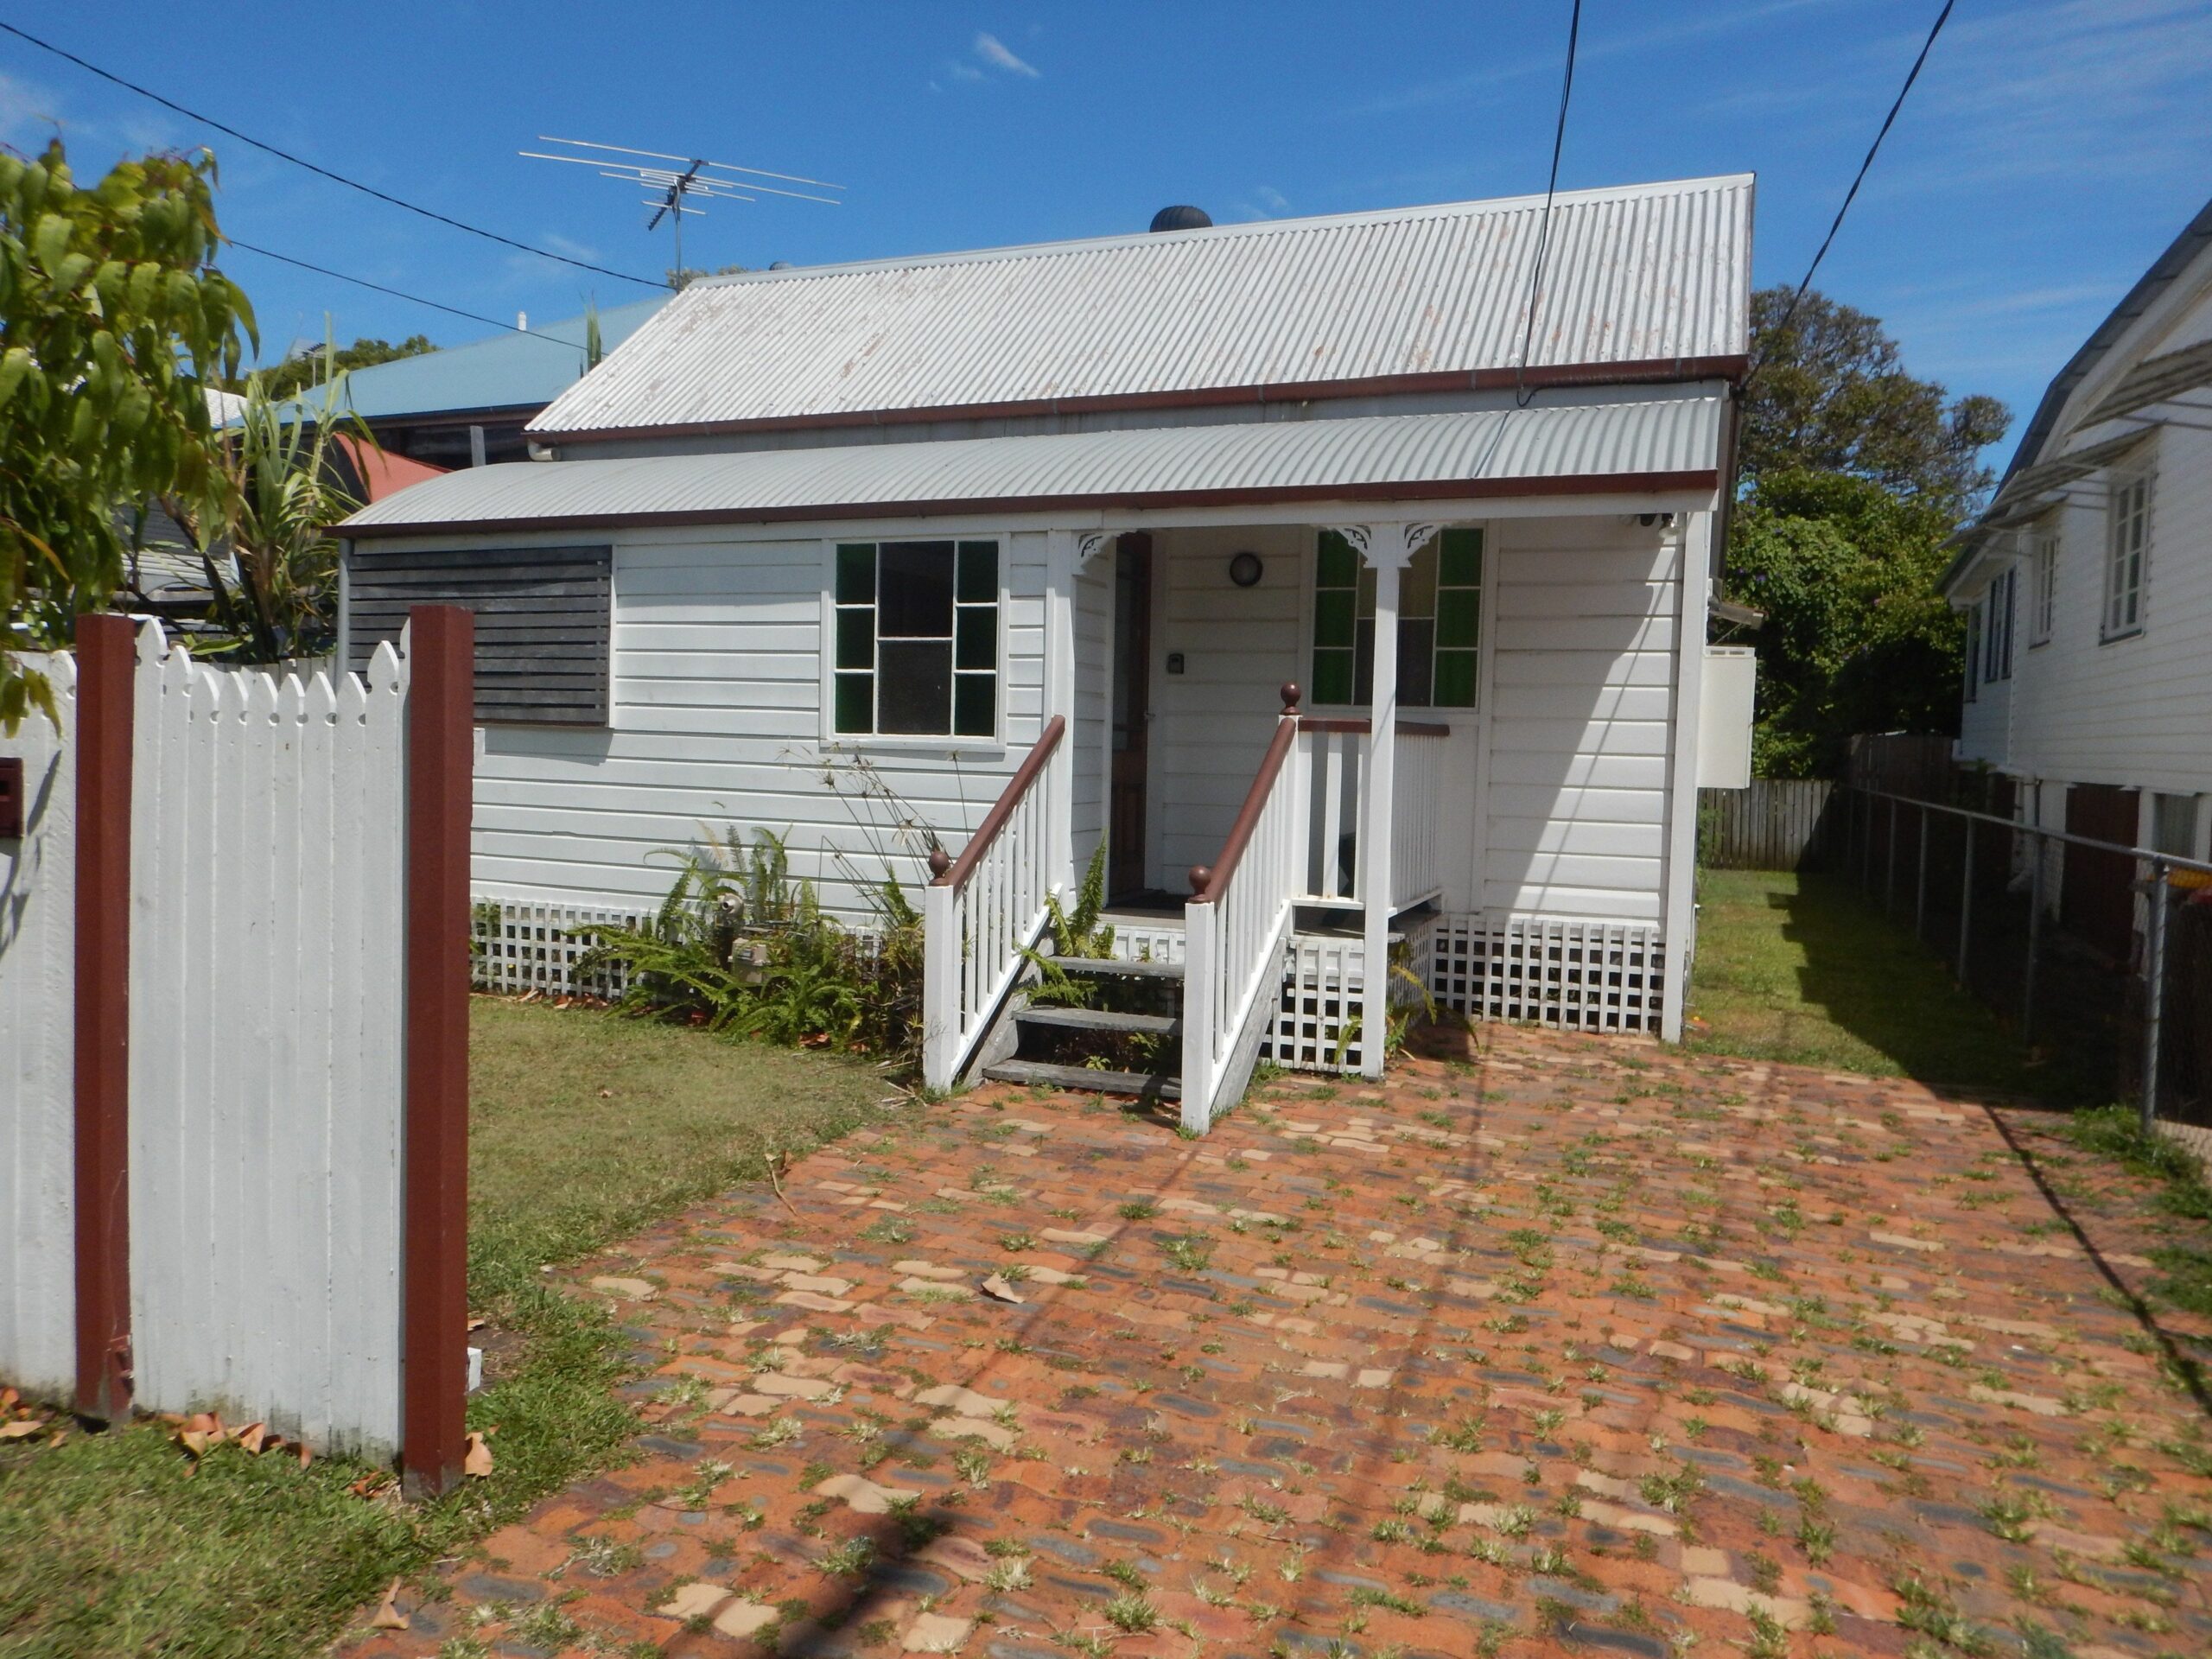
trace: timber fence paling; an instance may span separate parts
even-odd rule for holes
[[[1783,870],[1818,868],[1830,855],[1833,841],[1834,786],[1826,779],[1755,779],[1743,790],[1706,789],[1700,791],[1701,862],[1713,868]]]

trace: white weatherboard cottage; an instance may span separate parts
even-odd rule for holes
[[[353,654],[394,629],[404,602],[454,596],[479,607],[482,697],[474,874],[479,897],[515,904],[644,911],[670,880],[648,854],[723,823],[779,830],[828,903],[859,913],[879,850],[822,773],[858,758],[943,841],[926,905],[928,1079],[1068,1074],[1020,1058],[1036,1026],[1086,1024],[1084,1011],[1020,1008],[1043,904],[1106,846],[1127,975],[1181,982],[1179,1011],[1092,1018],[1159,1039],[1161,1075],[1119,1081],[1173,1095],[1198,1128],[1238,1095],[1255,1060],[1380,1072],[1391,979],[1422,979],[1443,1004],[1481,1014],[1676,1035],[1689,947],[1706,612],[1732,466],[1731,393],[1745,365],[1752,181],[1735,176],[1559,195],[1530,329],[1541,198],[1475,202],[744,275],[690,287],[532,424],[537,461],[454,473],[373,505],[347,524],[346,620]],[[893,857],[910,887],[932,880],[918,843]]]
[[[2199,859],[2212,855],[2212,203],[2206,205],[2048,388],[1988,510],[1964,537],[1962,551],[1944,578],[1945,593],[1969,620],[1960,753],[2015,779],[2024,819]]]

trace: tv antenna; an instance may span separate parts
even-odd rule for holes
[[[695,200],[752,202],[763,194],[839,206],[841,198],[783,188],[779,185],[810,185],[819,190],[843,190],[841,185],[698,158],[539,134],[537,141],[590,154],[564,154],[520,150],[517,154],[527,158],[592,167],[602,176],[649,190],[640,204],[655,209],[645,227],[651,232],[666,218],[673,224],[675,264],[671,286],[681,286],[683,273],[682,220],[686,215],[702,216],[705,208],[687,205]]]

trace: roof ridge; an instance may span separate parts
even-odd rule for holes
[[[682,291],[687,294],[767,283],[873,272],[1079,253],[1120,246],[1154,246],[1294,232],[1319,228],[1440,217],[1468,217],[1543,207],[1547,197],[1541,192],[1507,197],[1465,199],[1338,213],[1240,221],[1175,231],[1141,231],[902,255],[734,273],[700,278]],[[1752,172],[1738,173],[1559,191],[1550,199],[1554,207],[1596,200],[1626,200],[1670,194],[1687,194],[1698,188],[1749,188],[1756,180]]]

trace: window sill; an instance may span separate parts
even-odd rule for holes
[[[823,739],[821,747],[824,753],[957,754],[966,756],[1001,757],[1014,746],[1003,738],[962,737],[897,734],[868,735],[843,734]]]
[[[2145,629],[2139,626],[2133,628],[2117,632],[2101,633],[2099,639],[2100,645],[2120,643],[2143,637]]]
[[[2045,647],[2052,643],[2052,636],[2047,635],[2038,639],[2031,639],[2028,643],[2028,648],[2031,651]]]

